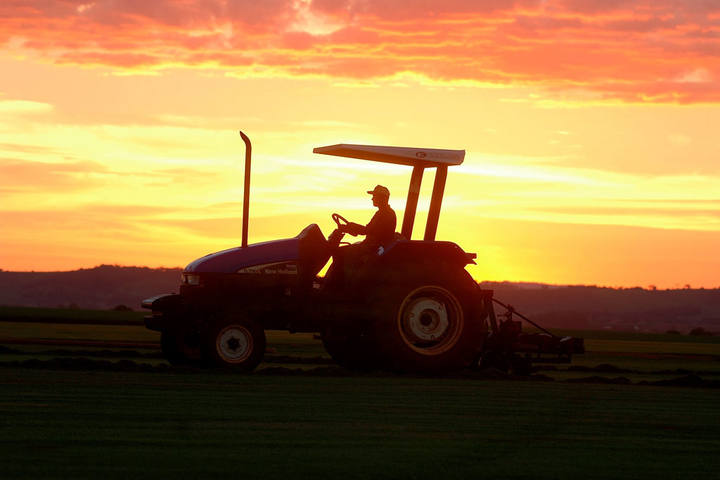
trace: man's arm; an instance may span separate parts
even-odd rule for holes
[[[344,228],[345,232],[353,236],[362,235],[366,235],[367,230],[367,226],[365,226],[353,222],[349,222]]]
[[[362,235],[366,235],[370,232],[377,230],[380,220],[379,211],[374,214],[374,215],[368,224],[364,226],[360,224],[353,222],[349,222],[345,228],[344,231],[353,236]]]

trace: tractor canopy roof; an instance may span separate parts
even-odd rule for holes
[[[432,167],[458,165],[463,162],[466,150],[456,150],[421,148],[365,145],[345,144],[334,145],[314,148],[313,153],[346,157],[412,166]]]
[[[411,239],[420,189],[424,170],[428,168],[435,168],[435,177],[424,237],[424,241],[434,241],[436,232],[445,185],[448,166],[459,165],[463,162],[465,155],[465,150],[456,150],[421,148],[343,144],[313,148],[314,153],[346,157],[388,163],[405,165],[413,167],[404,214],[401,235],[407,239]]]

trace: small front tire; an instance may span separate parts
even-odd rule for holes
[[[209,329],[204,345],[204,360],[210,366],[221,367],[244,372],[251,372],[262,361],[266,347],[266,338],[263,328],[257,323],[251,320],[242,318],[233,318],[217,323]]]

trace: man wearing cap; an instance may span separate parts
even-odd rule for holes
[[[379,209],[374,215],[368,224],[364,226],[356,223],[350,222],[345,228],[346,232],[354,236],[361,235],[365,235],[366,239],[361,243],[366,247],[375,248],[388,243],[393,240],[396,226],[396,215],[393,209],[389,205],[390,192],[385,186],[377,185],[373,190],[366,192],[372,195],[372,199],[373,205]]]
[[[328,273],[328,277],[334,278],[333,284],[342,284],[347,273],[355,269],[367,259],[368,255],[375,254],[380,246],[386,245],[394,239],[396,223],[396,215],[394,211],[389,205],[389,191],[385,186],[377,185],[373,190],[366,192],[372,195],[373,204],[378,210],[367,225],[362,225],[352,222],[339,226],[327,239],[336,251],[333,255],[333,264]],[[366,239],[359,243],[337,248],[340,241],[345,233],[355,236],[360,235],[365,235]]]

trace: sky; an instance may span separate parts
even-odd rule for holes
[[[374,210],[366,191],[380,183],[391,189],[391,204],[402,218],[410,175],[410,168],[312,154],[313,147],[342,143],[466,149],[464,164],[450,168],[437,238],[453,241],[479,257],[469,271],[479,280],[671,288],[720,287],[720,0],[425,0],[394,2],[374,0],[100,0],[3,0],[0,7],[0,269],[58,271],[108,264],[177,267],[207,253],[240,245],[244,146],[237,132],[242,129],[253,141],[250,243],[294,236],[309,223],[317,223],[327,236],[333,229],[332,212],[366,224]],[[422,238],[434,172],[425,175],[413,238]]]

